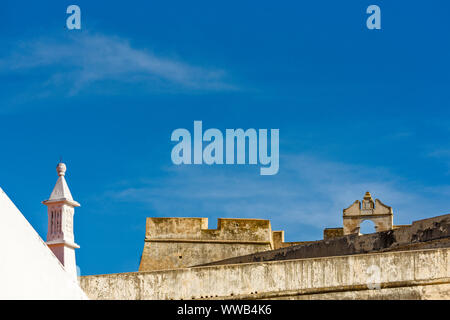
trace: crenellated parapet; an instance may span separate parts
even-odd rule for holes
[[[147,218],[145,241],[149,242],[154,241],[205,242],[229,242],[270,244],[272,241],[270,220],[258,219],[240,219],[218,218],[217,229],[208,229],[208,218]]]
[[[237,256],[275,249],[296,244],[296,243],[284,243],[284,231],[272,231],[270,220],[255,219],[219,218],[216,229],[208,229],[208,218],[162,218],[148,217],[146,223],[146,231],[144,249],[141,259],[139,271],[144,271],[168,269],[188,267]]]

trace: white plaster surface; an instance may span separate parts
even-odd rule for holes
[[[0,187],[0,299],[88,299],[78,284],[65,270],[62,265],[22,214]]]

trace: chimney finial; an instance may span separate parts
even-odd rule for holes
[[[65,176],[65,173],[67,169],[65,164],[61,162],[57,165],[56,169],[59,177],[60,176]]]

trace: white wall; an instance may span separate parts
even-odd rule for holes
[[[0,187],[0,299],[86,299],[86,296],[79,286],[77,282],[72,279],[58,260],[33,228]],[[45,208],[43,207],[43,217],[46,217]]]

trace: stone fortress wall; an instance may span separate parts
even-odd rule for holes
[[[139,272],[87,276],[81,277],[80,284],[90,298],[95,299],[409,299],[450,299],[450,214],[416,221],[406,226],[393,226],[393,210],[377,199],[373,201],[368,191],[362,202],[356,201],[348,208],[343,210],[343,228],[324,229],[325,240],[297,242],[284,242],[284,231],[271,231],[270,220],[246,219],[219,219],[217,229],[208,229],[208,218],[147,218],[145,242]],[[377,232],[361,236],[359,225],[364,220],[374,220]]]
[[[97,275],[81,277],[80,284],[90,299],[130,299],[134,300],[149,299],[287,299],[448,299],[450,295],[450,248],[438,249],[406,251],[305,259],[223,265],[143,272]]]
[[[187,267],[238,256],[275,249],[296,244],[298,243],[284,243],[284,231],[272,231],[270,221],[259,219],[230,219],[222,218],[218,219],[217,229],[208,229],[208,218],[147,218],[146,225],[146,232],[143,252],[140,263],[139,271],[161,270]]]
[[[216,261],[205,265],[237,264],[243,263],[298,259],[363,254],[379,252],[413,250],[439,248],[443,248],[450,247],[450,214],[415,221],[409,226],[404,226],[394,229],[365,235],[353,234],[337,237],[330,238],[325,240],[312,241],[301,244],[253,254]]]

